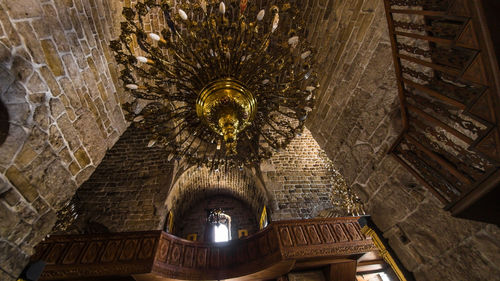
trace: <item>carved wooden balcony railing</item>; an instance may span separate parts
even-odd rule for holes
[[[376,250],[371,238],[364,235],[356,218],[337,218],[294,221],[275,222],[262,231],[247,238],[226,243],[198,243],[185,240],[160,231],[90,235],[53,236],[38,245],[32,260],[43,260],[47,264],[39,280],[65,280],[91,278],[107,276],[132,276],[137,280],[161,280],[165,278],[195,280],[225,279],[245,276],[240,280],[270,279],[283,275],[304,261],[314,259],[315,264],[328,263],[335,259],[350,257]]]
[[[392,45],[401,104],[404,131],[391,148],[391,154],[417,178],[455,215],[469,218],[498,223],[498,206],[483,212],[477,202],[497,204],[489,199],[492,195],[497,196],[500,179],[499,167],[500,157],[500,133],[498,123],[500,117],[499,100],[500,81],[497,61],[479,0],[384,0]]]

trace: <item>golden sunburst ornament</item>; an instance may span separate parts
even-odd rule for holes
[[[184,157],[193,164],[217,166],[222,164],[231,165],[252,165],[270,157],[273,151],[285,147],[303,128],[306,119],[314,104],[314,93],[317,87],[317,77],[313,69],[313,51],[302,35],[306,34],[299,7],[300,1],[270,1],[266,4],[259,4],[254,1],[235,0],[217,1],[180,1],[173,7],[168,1],[148,0],[123,10],[126,21],[121,24],[122,33],[119,39],[111,42],[117,62],[123,66],[120,77],[126,88],[137,98],[135,102],[124,104],[128,120],[152,132],[153,138],[149,145],[163,145],[170,153],[171,157]],[[157,18],[163,27],[152,31],[150,22],[153,17]],[[141,100],[149,101],[145,107],[141,107]]]

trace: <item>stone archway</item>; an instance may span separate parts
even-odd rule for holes
[[[271,200],[268,197],[267,192],[256,184],[255,178],[251,172],[234,168],[228,168],[222,171],[212,171],[208,168],[204,167],[191,167],[184,172],[173,185],[165,202],[165,208],[174,212],[174,223],[196,202],[208,196],[218,195],[216,194],[231,196],[239,199],[247,204],[257,216],[264,206],[268,205]]]

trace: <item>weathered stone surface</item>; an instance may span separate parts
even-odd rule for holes
[[[413,243],[416,249],[424,258],[433,259],[440,253],[452,248],[456,245],[457,241],[461,241],[477,232],[482,228],[482,224],[475,222],[459,219],[451,218],[449,214],[431,202],[425,202],[419,205],[418,210],[411,215],[404,221],[398,224],[406,232],[409,238]],[[440,235],[440,233],[447,233],[447,235]]]
[[[1,215],[9,214],[8,218],[0,222],[0,241],[5,241],[27,255],[31,253],[32,248],[52,229],[54,213],[74,194],[76,187],[89,177],[95,168],[90,164],[100,162],[106,150],[113,145],[127,126],[121,111],[112,112],[102,108],[119,108],[118,98],[108,65],[113,69],[115,64],[106,44],[117,36],[118,32],[110,29],[119,28],[115,23],[121,20],[120,10],[83,9],[84,5],[103,8],[103,0],[86,0],[82,1],[52,0],[44,1],[21,0],[17,1],[0,1],[0,98],[6,106],[10,119],[10,129],[6,141],[0,147],[0,178],[2,183],[0,205],[7,208]],[[108,100],[85,100],[79,89],[86,89],[95,85],[103,85],[95,90]],[[81,73],[91,71],[86,62],[89,55],[94,61],[98,76],[90,75],[85,81]],[[6,262],[3,258],[0,262],[1,272],[14,277],[18,276],[18,268],[7,267]],[[84,116],[90,107],[98,108],[98,117]],[[26,260],[20,257],[15,265],[22,269]],[[52,214],[46,219],[37,219],[44,214]],[[96,126],[98,122],[105,124],[102,129]],[[77,166],[68,167],[73,161]],[[84,55],[82,49],[89,50]],[[118,8],[122,5],[112,4]],[[89,129],[81,127],[90,125]],[[77,32],[72,31],[74,25]],[[5,256],[2,250],[1,258]]]
[[[65,138],[68,143],[70,150],[74,150],[80,146],[80,141],[78,137],[78,133],[69,119],[67,115],[68,114],[63,114],[57,121],[58,128],[60,129]]]
[[[0,253],[3,253],[0,256],[0,264],[2,264],[2,269],[9,273],[13,276],[19,276],[23,269],[25,264],[28,262],[29,257],[18,248],[17,246],[5,241],[0,240]]]
[[[28,58],[27,60],[28,55],[25,56],[27,57],[15,56],[12,63],[11,71],[12,73],[16,78],[19,82],[24,82],[32,75],[33,71],[33,67],[31,63],[30,63]]]
[[[498,259],[493,252],[500,252],[499,245],[489,238],[486,230],[489,226],[451,217],[424,187],[386,153],[402,129],[396,81],[383,1],[368,0],[352,1],[334,1],[330,18],[316,21],[308,36],[320,53],[318,61],[321,69],[327,70],[321,77],[321,86],[317,104],[308,121],[307,126],[322,148],[326,151],[346,180],[367,204],[368,211],[378,226],[385,231],[385,235],[405,266],[416,274],[416,280],[488,280],[499,267]],[[311,9],[311,19],[321,18],[319,10]]]
[[[16,158],[15,162],[18,166],[22,168],[29,164],[38,154],[37,153],[28,143],[26,143],[18,154]]]
[[[5,103],[16,103],[16,102],[9,101],[8,97],[3,96],[6,94],[4,94],[11,86],[14,82],[15,80],[14,76],[8,69],[1,65],[0,66],[0,81],[3,81],[2,85],[0,85],[0,93],[2,93],[2,98],[1,100]]]
[[[46,168],[45,173],[42,179],[43,184],[40,189],[40,192],[49,205],[54,206],[54,209],[58,210],[69,200],[76,190],[76,185],[71,179],[69,175],[67,170],[62,166],[60,162],[54,161]]]
[[[15,166],[12,166],[7,170],[6,175],[7,177],[11,182],[18,190],[24,197],[24,198],[30,202],[31,202],[38,197],[38,193],[35,188],[35,187],[31,185],[28,181]]]
[[[10,187],[12,186],[8,185],[9,189],[1,195],[1,198],[11,207],[12,207],[18,204],[22,199],[22,197],[16,189]]]
[[[46,61],[52,72],[56,77],[64,75],[65,73],[61,60],[54,45],[54,43],[50,40],[43,40],[42,39],[41,44],[45,57]]]
[[[25,125],[29,122],[30,114],[31,116],[31,111],[30,107],[28,103],[20,103],[16,104],[11,104],[7,106],[7,110],[9,115],[9,119],[11,124],[13,123],[21,125]]]
[[[38,73],[34,73],[29,80],[27,84],[27,87],[31,92],[36,93],[43,93],[48,91],[48,88],[46,84],[42,81],[40,76]]]
[[[85,167],[91,163],[91,161],[85,150],[83,148],[79,148],[74,154],[76,159],[81,167]]]
[[[40,3],[40,1],[34,0],[29,0],[25,1],[8,1],[5,3],[11,17],[15,19],[29,18],[38,16],[42,13],[42,9]]]
[[[55,220],[55,213],[73,194],[78,186],[87,181],[79,191],[85,210],[76,227],[83,227],[90,217],[117,231],[154,229],[160,227],[165,213],[164,200],[171,164],[161,157],[147,157],[152,154],[162,155],[160,149],[147,150],[145,136],[127,132],[93,173],[107,149],[112,146],[127,127],[119,102],[131,101],[117,79],[119,72],[106,43],[120,35],[121,6],[131,1],[83,0],[19,0],[0,2],[0,96],[12,114],[10,135],[0,148],[0,192],[0,280],[15,280],[35,245],[51,230]],[[312,134],[368,207],[404,264],[416,274],[417,280],[493,280],[498,276],[499,228],[456,219],[449,216],[424,188],[385,154],[402,128],[398,110],[397,93],[383,3],[378,0],[307,1],[308,38],[317,48],[321,85],[316,107],[307,123]],[[276,219],[311,217],[331,205],[331,191],[315,152],[319,149],[311,137],[310,150],[291,146],[291,155],[279,154],[264,171],[265,183],[274,201],[272,214]]]
[[[29,255],[33,255],[33,248],[50,232],[54,225],[57,219],[55,212],[51,210],[45,213],[39,218],[36,221],[32,226],[39,231],[32,231],[26,238],[22,245],[22,249]]]
[[[49,111],[47,106],[45,105],[41,105],[36,108],[33,114],[33,120],[40,128],[41,129],[45,131],[48,129],[49,123]]]
[[[7,80],[5,90],[6,91],[2,92],[1,99],[6,105],[11,104],[19,104],[26,103],[26,91],[20,83],[11,83]],[[9,79],[9,77],[6,77],[6,79]]]
[[[9,134],[6,139],[4,143],[0,147],[0,165],[8,165],[12,160],[15,155],[22,144],[27,138],[27,134],[25,130],[20,126],[11,123],[9,130]]]
[[[447,251],[440,259],[435,261],[415,272],[416,279],[429,280],[448,280],[450,276],[454,276],[454,280],[466,281],[473,280],[496,280],[500,271],[497,267],[491,267],[491,263],[484,259],[481,252],[475,247],[477,245],[468,240],[464,240],[451,251]]]
[[[101,133],[96,123],[96,120],[88,114],[82,114],[79,119],[77,119],[75,123],[75,127],[78,131],[82,138],[82,144],[89,149],[90,157],[93,161],[98,163],[104,154],[107,149],[106,142]]]
[[[14,210],[10,209],[7,205],[2,202],[0,202],[0,234],[2,237],[6,237],[10,232],[11,229],[15,228],[15,227],[18,223],[20,221],[19,217],[17,217]]]
[[[368,202],[367,206],[368,210],[368,213],[372,215],[374,221],[381,230],[385,231],[413,211],[417,207],[417,203],[410,195],[406,193],[397,185],[391,185],[385,184],[380,189]]]
[[[500,246],[500,230],[497,226],[491,225],[476,234],[471,240],[472,247],[481,253],[481,257],[493,264],[500,258],[500,251],[497,250]],[[492,232],[488,231],[488,228],[492,228]]]
[[[0,268],[0,279],[3,280],[10,281],[14,281],[18,279],[10,275],[6,272]]]
[[[410,240],[398,225],[397,225],[385,232],[384,235],[388,240],[390,246],[395,252],[397,256],[403,264],[407,270],[413,271],[419,267],[420,265],[424,263],[424,260],[413,247]]]
[[[1,196],[6,192],[11,189],[10,185],[7,182],[7,180],[0,176],[0,196]]]

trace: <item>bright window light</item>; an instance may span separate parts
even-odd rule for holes
[[[381,276],[382,281],[391,281],[387,274],[384,272],[380,272],[382,273],[379,273],[380,278]]]
[[[215,236],[215,242],[225,242],[229,241],[229,232],[227,226],[224,224],[220,224],[217,226],[216,224],[214,228],[215,233],[214,238]]]

